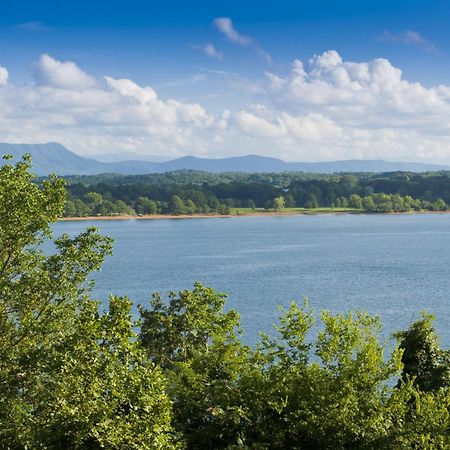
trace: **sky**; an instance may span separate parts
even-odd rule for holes
[[[27,143],[59,142],[80,155],[130,154],[157,160],[167,160],[186,155],[215,158],[251,154],[271,156],[290,161],[316,161],[354,159],[375,159],[450,163],[450,2],[433,0],[298,1],[182,1],[37,1],[3,0],[0,17],[0,142]]]

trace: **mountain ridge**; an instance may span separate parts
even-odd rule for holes
[[[429,163],[407,162],[394,162],[382,160],[349,160],[318,162],[287,162],[277,158],[252,154],[218,159],[200,158],[193,156],[187,156],[164,162],[141,161],[132,159],[114,162],[103,162],[75,154],[59,143],[51,142],[43,144],[20,144],[0,143],[0,154],[10,154],[17,159],[26,153],[32,154],[33,170],[38,176],[44,176],[54,172],[60,175],[91,175],[103,173],[116,173],[126,175],[138,175],[150,173],[160,173],[177,170],[200,170],[213,173],[226,172],[274,172],[295,171],[315,173],[360,172],[392,172],[397,171],[420,172],[450,170],[450,166]]]

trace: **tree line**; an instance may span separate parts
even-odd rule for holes
[[[450,179],[448,173],[410,174],[406,173],[341,175],[290,174],[211,174],[193,171],[181,171],[139,176],[98,176],[68,177],[67,200],[64,215],[69,216],[136,214],[184,214],[207,213],[229,214],[232,210],[242,208],[279,209],[280,203],[276,204],[276,199],[283,198],[283,208],[329,208],[333,209],[348,208],[370,212],[402,212],[426,210],[437,211],[447,210],[450,203]]]
[[[50,225],[63,213],[66,193],[63,180],[53,177],[37,186],[29,173],[30,161],[26,158],[21,162],[0,167],[0,447],[11,449],[287,449],[445,449],[450,447],[450,353],[440,348],[430,315],[425,314],[406,330],[398,332],[393,349],[380,341],[380,320],[363,312],[339,314],[320,313],[320,332],[312,332],[316,317],[307,304],[293,304],[281,313],[274,336],[263,335],[254,347],[243,344],[238,312],[225,308],[226,296],[196,282],[193,289],[170,294],[167,299],[156,293],[149,304],[140,307],[140,319],[132,318],[130,299],[112,295],[106,307],[92,297],[91,272],[99,270],[105,257],[111,253],[112,241],[91,228],[74,237],[64,234],[54,240],[54,251],[45,254],[40,246],[53,237]]]

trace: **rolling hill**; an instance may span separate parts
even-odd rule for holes
[[[31,153],[33,162],[33,171],[40,176],[56,173],[60,175],[90,175],[104,173],[117,173],[127,175],[133,175],[151,173],[157,173],[185,169],[199,170],[216,173],[223,172],[271,172],[298,171],[316,173],[355,172],[383,172],[404,171],[417,172],[450,170],[450,166],[423,163],[407,162],[392,162],[381,160],[352,160],[321,162],[286,162],[276,158],[254,155],[215,159],[200,158],[192,156],[187,156],[165,162],[157,162],[133,160],[129,160],[114,162],[104,162],[79,156],[58,143],[32,144],[18,144],[0,143],[0,154],[12,154],[16,160],[26,153]]]

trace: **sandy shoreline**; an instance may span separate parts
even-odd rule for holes
[[[140,216],[132,215],[104,216],[69,217],[64,217],[57,220],[61,221],[88,221],[101,220],[99,221],[108,220],[150,220],[173,219],[195,219],[218,218],[230,218],[259,216],[288,216],[297,215],[320,214],[306,211],[304,212],[300,211],[298,212],[259,212],[251,213],[229,214],[224,215],[216,214],[197,214],[189,215],[185,214],[181,215],[144,215]],[[329,213],[336,214],[340,212],[331,212]],[[328,212],[323,212],[322,214],[328,214]]]
[[[234,214],[222,215],[218,214],[214,214],[172,215],[144,215],[140,216],[132,215],[104,216],[67,217],[60,218],[58,221],[97,221],[120,220],[141,220],[194,219],[221,218],[257,217],[262,217],[266,216],[270,217],[279,216],[308,215],[319,215],[330,214],[334,215],[351,214],[371,214],[381,215],[416,214],[448,214],[450,211],[418,211],[377,213],[364,211],[360,212],[356,211],[316,211],[275,212],[258,212]]]

